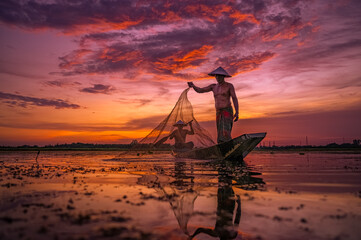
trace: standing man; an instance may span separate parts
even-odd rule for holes
[[[215,76],[218,84],[212,84],[206,87],[202,88],[195,86],[192,82],[188,82],[188,86],[193,88],[197,93],[203,93],[212,91],[214,95],[216,112],[217,134],[217,142],[220,143],[228,141],[232,139],[231,132],[233,124],[233,119],[236,123],[239,117],[238,101],[236,95],[234,87],[232,84],[225,81],[225,77],[232,77],[221,67],[220,67],[208,74],[209,76]],[[233,116],[233,111],[230,99],[231,97],[235,109],[235,113]]]

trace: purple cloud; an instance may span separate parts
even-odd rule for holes
[[[228,66],[227,70],[228,70],[231,75],[237,74],[241,72],[246,72],[254,70],[258,68],[263,62],[267,61],[275,56],[277,54],[268,51],[261,53],[253,53],[252,55],[244,56],[229,56],[217,59],[216,66]]]
[[[49,107],[53,107],[57,109],[71,108],[72,109],[78,109],[82,106],[76,104],[70,103],[67,101],[60,99],[51,99],[39,98],[23,96],[18,94],[12,94],[8,93],[0,92],[0,100],[12,106],[16,106],[27,107],[27,105],[42,106]]]
[[[240,4],[232,1],[226,4],[222,1],[181,1],[161,1],[152,3],[128,1],[106,1],[97,2],[80,0],[75,3],[68,1],[47,3],[43,2],[24,1],[22,2],[6,0],[1,3],[0,19],[3,23],[29,29],[37,29],[50,28],[60,30],[67,34],[80,35],[79,48],[70,53],[59,58],[60,62],[59,66],[62,70],[61,74],[65,76],[80,74],[97,73],[127,72],[131,69],[136,72],[143,71],[154,74],[167,76],[171,75],[181,78],[190,79],[196,77],[189,73],[180,72],[187,68],[200,66],[210,61],[208,54],[217,49],[220,43],[233,48],[236,43],[228,37],[231,33],[238,37],[243,36],[238,29],[244,32],[253,28],[260,23],[255,14],[264,8],[263,0],[256,3],[248,2]],[[97,44],[98,48],[89,49],[89,43]],[[152,31],[152,28],[159,28],[159,30]]]
[[[109,0],[97,1],[79,0],[75,2],[70,0],[49,2],[43,1],[35,1],[27,0],[23,1],[9,0],[2,0],[0,6],[0,17],[1,21],[8,24],[26,28],[36,29],[49,28],[58,29],[68,33],[73,33],[82,32],[80,27],[92,26],[95,30],[103,30],[110,26],[116,29],[123,29],[131,27],[143,27],[156,24],[160,24],[171,21],[179,21],[186,18],[202,18],[212,22],[216,21],[219,15],[230,15],[229,8],[225,8],[224,1],[216,0],[211,2],[202,0],[196,2],[189,0],[180,2],[163,0],[149,3],[141,1],[135,2],[131,0]],[[249,13],[258,9],[263,3],[259,4],[261,1],[257,4],[249,3],[235,3],[234,1],[227,3],[236,10],[244,8],[244,12]]]
[[[115,87],[111,86],[112,85],[95,84],[94,83],[93,87],[84,88],[79,90],[81,92],[91,93],[98,94],[110,94],[116,90]]]

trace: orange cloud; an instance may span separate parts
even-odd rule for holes
[[[243,14],[239,11],[235,10],[230,6],[223,4],[213,6],[209,6],[201,4],[198,5],[190,5],[186,7],[186,11],[191,14],[198,17],[201,17],[211,22],[215,22],[218,17],[225,13],[230,13],[229,16],[230,18],[234,19],[233,25],[246,21],[251,22],[259,25],[259,21],[251,14]]]
[[[172,11],[167,11],[169,12],[164,12],[161,14],[161,18],[160,20],[164,22],[179,21],[183,19],[179,16],[179,15]]]
[[[287,29],[272,36],[268,35],[262,36],[262,40],[265,42],[277,40],[284,39],[292,39],[299,35],[298,34],[295,30],[293,27],[293,29],[291,28],[292,29]]]
[[[159,11],[155,8],[152,8],[152,12],[155,14],[154,19],[160,20],[162,22],[173,22],[182,20],[182,18],[176,12],[172,11]]]
[[[204,60],[206,55],[213,50],[213,46],[207,45],[205,45],[198,49],[195,49],[187,53],[185,53],[181,51],[178,52],[173,55],[160,59],[154,64],[160,69],[171,70],[172,72],[176,72],[183,69],[196,66],[195,62],[199,60]]]
[[[103,49],[101,54],[99,57],[99,59],[107,60],[111,60],[112,62],[116,62],[124,60],[126,60],[141,59],[138,61],[141,61],[142,53],[139,51],[122,52],[116,49],[110,48],[106,48],[104,49]]]
[[[312,26],[312,23],[310,22],[303,24],[295,24],[290,26],[290,27],[283,29],[282,30],[275,34],[272,33],[272,31],[270,31],[263,35],[262,38],[263,41],[266,42],[277,40],[286,39],[292,39],[298,36],[300,30],[308,26]]]
[[[77,35],[88,34],[94,32],[100,33],[101,32],[106,32],[110,31],[127,29],[129,27],[137,25],[144,21],[144,18],[139,19],[134,21],[132,20],[128,20],[117,22],[112,22],[105,19],[93,18],[94,19],[90,19],[88,24],[86,25],[76,25],[71,28],[64,31],[65,36],[66,35]]]
[[[238,62],[234,63],[234,65],[237,65],[239,70],[241,71],[235,74],[238,74],[244,72],[252,71],[259,68],[260,65],[265,62],[270,60],[271,59],[276,56],[276,54],[267,52],[264,53],[258,54],[257,54],[249,58],[245,58]]]
[[[235,19],[233,23],[234,25],[239,23],[242,22],[246,21],[251,22],[256,24],[260,24],[260,22],[253,16],[255,15],[249,14],[242,14],[242,13],[238,11],[234,11],[233,13],[229,15],[231,18]]]

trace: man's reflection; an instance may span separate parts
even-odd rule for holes
[[[216,223],[214,229],[206,228],[199,228],[190,236],[190,240],[199,234],[203,233],[213,237],[218,237],[221,239],[233,239],[237,237],[238,231],[238,226],[240,221],[241,213],[241,207],[240,196],[235,194],[232,187],[232,180],[233,178],[232,173],[227,167],[224,163],[219,165],[218,172],[218,183],[217,200]]]

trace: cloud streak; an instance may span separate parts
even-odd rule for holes
[[[44,107],[53,107],[56,109],[64,109],[68,108],[73,109],[77,109],[81,108],[81,106],[77,104],[70,103],[67,101],[60,99],[51,99],[41,98],[31,97],[15,94],[0,92],[0,100],[7,104],[11,106],[18,106],[26,108],[29,105]]]
[[[116,89],[116,88],[110,85],[96,84],[94,84],[93,87],[84,88],[79,90],[81,92],[96,94],[109,94],[113,93]]]
[[[64,80],[65,81],[59,80],[48,80],[50,81],[46,81],[43,83],[45,86],[58,87],[68,87],[81,85],[81,83],[79,82],[71,82]]]
[[[138,108],[139,107],[145,106],[149,104],[154,101],[151,99],[134,99],[124,98],[120,98],[116,101],[121,103],[124,104],[136,104]]]
[[[121,124],[102,123],[90,124],[85,122],[83,123],[78,123],[56,122],[41,122],[40,124],[36,123],[37,124],[22,121],[14,122],[1,122],[0,127],[16,128],[27,129],[40,129],[55,130],[74,131],[78,132],[83,131],[92,131],[96,132],[109,131],[123,131],[153,129],[158,125],[160,121],[164,119],[167,116],[150,116],[152,117],[147,117],[140,119],[134,119],[130,120],[125,123]]]

